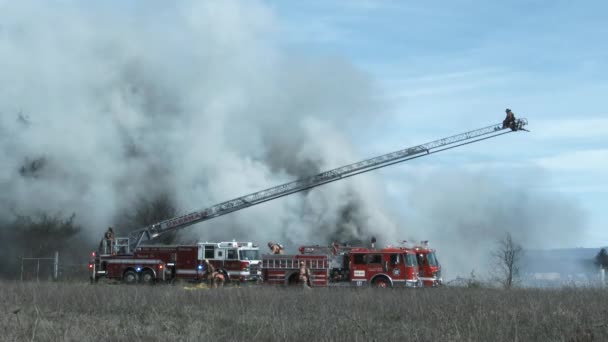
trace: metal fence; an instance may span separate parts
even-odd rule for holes
[[[36,258],[30,257],[21,257],[21,265],[20,280],[25,281],[72,280],[81,279],[87,279],[88,275],[88,263],[79,264],[69,263],[64,263],[60,262],[59,253],[55,252],[53,257],[40,257]]]

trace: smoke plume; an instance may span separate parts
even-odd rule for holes
[[[359,159],[346,136],[349,127],[367,118],[380,104],[374,100],[374,87],[369,77],[340,58],[309,58],[305,55],[289,53],[280,47],[276,35],[279,29],[275,16],[262,3],[226,1],[220,2],[187,2],[155,8],[158,4],[127,5],[117,2],[110,6],[91,7],[66,2],[39,9],[39,4],[3,3],[0,9],[0,63],[5,67],[0,75],[1,83],[12,86],[0,89],[0,147],[0,215],[8,221],[14,214],[31,215],[40,212],[74,214],[93,243],[98,240],[107,226],[113,225],[120,235],[135,227],[115,226],[136,215],[138,199],[167,196],[184,213]],[[185,240],[285,240],[285,244],[360,239],[370,235],[374,218],[389,223],[386,236],[397,226],[382,208],[373,178],[356,179],[275,201],[189,228],[183,235]]]

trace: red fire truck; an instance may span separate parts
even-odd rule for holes
[[[95,281],[102,277],[121,279],[128,283],[173,279],[182,277],[196,279],[200,279],[201,263],[207,252],[204,245],[199,244],[188,246],[143,246],[142,242],[152,240],[161,235],[262,203],[329,183],[395,164],[422,157],[450,149],[525,129],[527,123],[526,119],[518,119],[509,127],[504,127],[501,123],[466,132],[371,158],[240,197],[200,210],[159,222],[130,232],[129,237],[103,239],[98,253],[93,253],[89,266],[91,270],[91,280]],[[410,262],[410,251],[398,248],[393,250],[367,251],[363,249],[348,254],[348,269],[342,268],[340,272],[347,272],[349,276],[344,278],[357,283],[376,282],[381,285],[382,279],[391,284],[402,282],[409,284],[415,280],[404,274],[416,267],[414,261]],[[222,256],[214,255],[219,268],[229,277],[236,276],[241,278],[247,274],[247,268],[237,252],[237,259],[228,259],[223,251]],[[353,259],[358,253],[366,255],[365,269],[357,269],[359,262]],[[392,254],[402,263],[404,268],[391,266]],[[311,262],[321,262],[322,256],[308,256],[302,255],[297,258],[311,258]],[[252,261],[249,265],[250,277],[258,271],[251,272],[256,263]],[[237,268],[233,269],[228,266],[232,261]],[[368,255],[375,263],[367,262]],[[218,243],[217,250],[224,249]]]
[[[422,241],[420,245],[416,245],[413,249],[416,254],[417,262],[419,266],[419,278],[425,287],[434,287],[442,285],[443,280],[441,273],[441,266],[437,258],[435,249],[428,247],[428,241]]]
[[[258,247],[250,242],[204,242],[193,245],[179,245],[175,246],[157,245],[139,246],[133,253],[127,254],[119,253],[122,247],[118,239],[111,249],[100,254],[94,253],[89,265],[92,281],[96,281],[103,277],[116,280],[121,280],[127,284],[144,283],[150,284],[159,281],[169,281],[177,279],[182,279],[192,281],[201,281],[205,276],[205,266],[204,261],[208,260],[228,281],[241,282],[252,281],[261,279],[260,264],[260,252]]]
[[[299,285],[300,263],[304,262],[311,272],[310,286],[328,286],[339,285],[362,286],[391,287],[416,287],[422,285],[418,277],[419,271],[415,252],[411,248],[399,247],[390,247],[381,249],[360,247],[338,247],[334,245],[330,247],[318,246],[304,246],[300,248],[301,254],[291,255],[262,255],[262,276],[264,283],[275,285]]]

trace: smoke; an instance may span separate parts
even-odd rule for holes
[[[158,8],[158,3],[85,6],[67,1],[40,8],[40,4],[7,2],[0,5],[0,64],[4,66],[0,82],[11,86],[0,89],[0,166],[0,216],[9,221],[13,214],[27,215],[39,212],[74,214],[91,241],[96,243],[107,226],[122,222],[139,198],[154,198],[166,194],[183,213],[360,159],[353,151],[345,132],[382,106],[374,100],[376,90],[369,77],[340,58],[314,58],[287,52],[278,42],[279,24],[271,11],[261,3],[224,1],[220,2],[183,2]],[[382,207],[382,196],[372,177],[362,177],[271,202],[187,229],[185,239],[208,240],[238,239],[259,241],[285,239],[286,243],[325,242],[334,239],[364,239],[377,226],[369,223],[376,218],[397,226]],[[120,234],[137,227],[115,227]],[[387,241],[392,230],[383,228]]]
[[[498,248],[497,240],[504,238],[507,232],[511,234],[514,241],[526,249],[536,249],[566,247],[571,247],[583,240],[586,226],[585,214],[576,202],[556,193],[544,193],[533,190],[535,185],[543,184],[543,179],[537,170],[526,170],[524,174],[511,174],[512,179],[521,179],[518,183],[508,184],[499,177],[500,173],[484,171],[469,171],[455,168],[449,172],[435,171],[421,177],[414,177],[413,185],[409,192],[411,199],[408,204],[411,210],[418,214],[415,218],[409,220],[409,225],[415,227],[409,233],[415,240],[428,239],[437,249],[447,277],[466,276],[473,270],[478,274],[488,274],[495,266],[489,255]]]

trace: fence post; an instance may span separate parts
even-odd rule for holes
[[[53,278],[56,282],[58,280],[59,266],[59,253],[60,252],[56,251],[54,257],[54,265],[53,274]]]
[[[601,287],[605,287],[606,286],[605,281],[605,269],[602,267],[600,267],[600,285]]]
[[[23,281],[24,264],[24,259],[22,256],[21,267],[21,281]]]
[[[39,281],[39,275],[40,263],[40,259],[37,259],[37,266],[36,279],[38,283]]]

